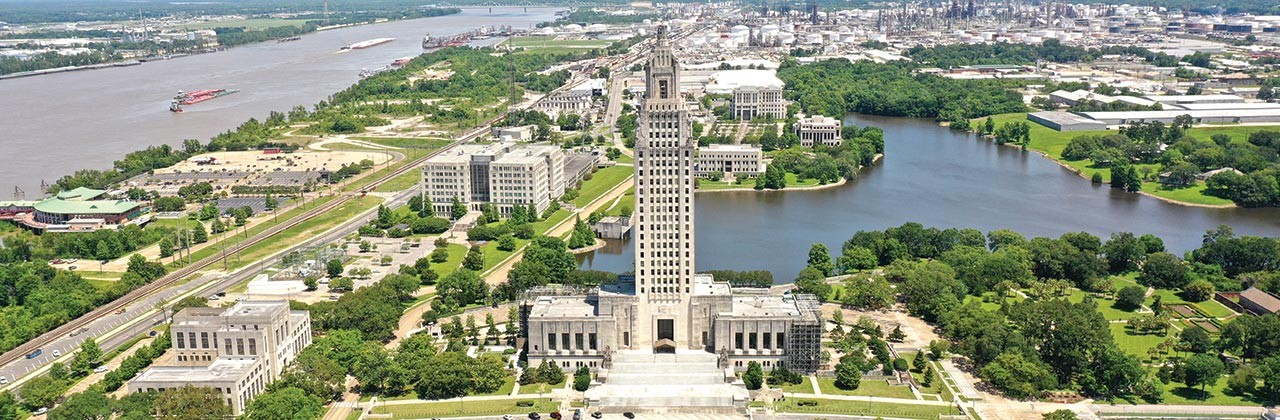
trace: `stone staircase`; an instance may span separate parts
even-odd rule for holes
[[[592,405],[606,411],[645,411],[714,413],[719,412],[738,412],[746,403],[749,395],[744,386],[727,383],[725,371],[717,366],[718,357],[714,354],[702,352],[681,352],[674,354],[655,354],[644,352],[620,352],[614,355],[611,367],[605,374],[604,384],[588,390],[585,395]]]

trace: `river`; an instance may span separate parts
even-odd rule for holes
[[[880,230],[912,221],[935,227],[977,228],[985,232],[1006,227],[1028,236],[1058,236],[1065,232],[1086,231],[1106,239],[1113,232],[1125,231],[1161,236],[1170,252],[1180,253],[1198,247],[1205,231],[1221,224],[1231,225],[1237,234],[1280,236],[1280,209],[1213,209],[1174,205],[1142,195],[1118,192],[1103,185],[1095,185],[1036,153],[998,145],[941,127],[929,120],[853,115],[845,118],[845,124],[874,125],[885,129],[886,155],[880,165],[865,169],[857,181],[829,189],[812,191],[705,193],[696,196],[697,269],[770,270],[778,282],[790,282],[805,263],[811,243],[824,242],[837,255],[844,240],[859,230]],[[633,265],[633,245],[613,240],[605,248],[577,257],[582,267],[617,272],[630,271]]]
[[[268,42],[236,47],[226,51],[148,63],[138,66],[70,72],[0,81],[0,169],[0,200],[10,199],[15,185],[25,190],[28,198],[40,197],[40,180],[51,182],[78,169],[105,169],[128,152],[159,144],[179,145],[187,137],[207,141],[212,135],[234,128],[251,117],[264,118],[271,111],[285,111],[297,105],[311,105],[355,83],[362,68],[379,68],[398,58],[422,54],[421,41],[425,34],[440,36],[464,32],[480,26],[499,25],[528,28],[537,23],[554,20],[556,8],[495,7],[491,8],[465,8],[458,14],[337,29],[304,35],[297,41],[282,43]],[[178,91],[216,88],[239,89],[239,93],[191,106],[178,115],[167,111],[171,97]],[[394,42],[367,49],[338,52],[343,45],[381,37],[397,38]]]

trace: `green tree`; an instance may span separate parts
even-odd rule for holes
[[[583,392],[589,388],[591,380],[591,374],[589,368],[584,366],[579,368],[575,374],[573,386],[576,391]]]
[[[23,405],[30,409],[37,409],[43,407],[47,408],[52,406],[61,395],[64,390],[65,385],[62,381],[55,379],[50,376],[40,376],[27,381],[21,388],[19,394],[22,395],[22,401]]]
[[[1147,256],[1146,260],[1137,279],[1140,284],[1157,288],[1170,289],[1184,288],[1191,279],[1190,270],[1187,264],[1175,255],[1165,252],[1156,252]]]
[[[1190,281],[1184,288],[1183,295],[1188,301],[1195,302],[1202,302],[1211,299],[1215,292],[1215,286],[1209,281],[1201,279]]]
[[[820,243],[813,243],[809,251],[807,266],[816,269],[825,276],[830,275],[834,272],[834,266],[831,260],[829,251],[825,245]]]
[[[71,395],[57,407],[48,413],[48,419],[53,420],[106,420],[112,417],[112,400],[102,392],[91,388],[89,390]],[[2,412],[0,418],[5,418]]]
[[[1202,328],[1196,327],[1188,327],[1179,334],[1178,346],[1187,351],[1193,353],[1207,353],[1211,350],[1213,345],[1212,340],[1206,332]]]
[[[1205,354],[1194,354],[1187,359],[1183,365],[1184,378],[1183,382],[1190,388],[1199,387],[1201,392],[1201,399],[1205,401],[1208,397],[1205,387],[1214,385],[1218,382],[1225,371],[1225,367],[1222,363],[1215,355]]]
[[[514,236],[508,234],[500,237],[498,241],[497,249],[501,251],[510,252],[515,250],[517,245]]]
[[[762,367],[757,361],[751,361],[748,365],[747,371],[743,375],[743,380],[748,390],[755,390],[760,389],[764,381],[764,376]]]
[[[1117,293],[1117,305],[1128,310],[1137,310],[1145,301],[1146,288],[1138,286],[1128,286],[1121,289]]]
[[[1079,418],[1075,413],[1067,409],[1060,409],[1052,412],[1047,413],[1043,414],[1042,419],[1045,420],[1078,420]]]
[[[191,241],[196,244],[208,242],[208,233],[202,223],[196,223],[195,227],[191,228]]]
[[[862,368],[861,364],[846,356],[846,358],[842,358],[835,368],[835,384],[838,388],[846,390],[854,390],[859,388],[862,374]]]
[[[340,276],[344,273],[344,268],[341,260],[336,258],[328,261],[326,265],[326,271],[327,275],[331,278],[335,278]]]
[[[457,220],[465,216],[467,212],[467,206],[461,201],[459,197],[455,195],[453,198],[450,212],[450,216],[452,220]]]
[[[200,420],[229,417],[231,413],[230,407],[221,396],[220,392],[216,388],[196,387],[187,385],[179,388],[171,388],[159,393],[155,401],[154,408],[157,419],[168,420]]]
[[[320,418],[324,413],[323,401],[318,397],[307,394],[303,389],[292,387],[288,387],[270,391],[255,397],[242,418],[249,420],[303,420]]]
[[[484,259],[483,250],[477,246],[470,247],[463,260],[462,267],[473,271],[481,271],[484,267]]]

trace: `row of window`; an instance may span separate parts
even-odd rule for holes
[[[759,333],[755,332],[749,333],[737,332],[734,336],[734,350],[759,350],[763,349],[768,350],[774,349],[774,343],[773,338],[776,333],[776,344],[778,349],[783,348],[785,340],[785,333],[781,332],[774,333],[764,332]],[[744,335],[747,340],[744,344]]]
[[[584,337],[584,333],[575,333],[572,335],[573,341],[570,340],[571,336],[570,333],[560,333],[559,349],[568,350],[597,350],[597,333],[587,333]],[[548,332],[546,344],[548,350],[557,350],[557,334]],[[584,338],[587,340],[584,347]],[[576,344],[576,346],[571,346],[571,344]],[[537,345],[534,349],[537,350]]]

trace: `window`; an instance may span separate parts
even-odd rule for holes
[[[750,333],[749,338],[749,348],[752,349],[759,349],[758,344],[758,333]]]
[[[206,332],[201,332],[201,347],[204,348],[209,348],[210,346],[209,347],[208,333]]]
[[[567,350],[571,349],[570,344],[570,334],[568,333],[563,333],[561,334],[562,344],[562,348],[566,350]]]
[[[547,336],[547,344],[549,350],[557,350],[557,345],[556,338],[554,333],[548,333]]]
[[[772,334],[767,333],[763,333],[765,334],[762,334],[763,344],[763,348],[766,349],[772,349]]]
[[[630,346],[629,337],[629,332],[623,332],[623,345],[628,347]]]
[[[780,349],[784,348],[785,338],[785,333],[781,332],[777,332],[777,347]]]
[[[574,349],[580,350],[584,349],[584,333],[575,333],[575,345]]]
[[[181,349],[185,348],[184,343],[185,343],[184,334],[179,333],[175,335],[177,336],[176,348]]]
[[[227,338],[229,339],[225,339],[225,354],[228,355],[234,354],[232,352],[232,343],[231,339]]]
[[[742,350],[743,348],[743,333],[739,332],[735,333],[734,344],[736,350]]]
[[[248,340],[249,344],[249,354],[252,355],[257,355],[257,351],[256,340],[257,339],[251,338]]]
[[[241,355],[245,355],[244,340],[241,338],[237,338],[236,341],[236,350],[237,350],[236,354]]]
[[[587,347],[591,350],[597,350],[597,334],[595,333],[590,333],[588,337],[588,341],[589,347]]]

